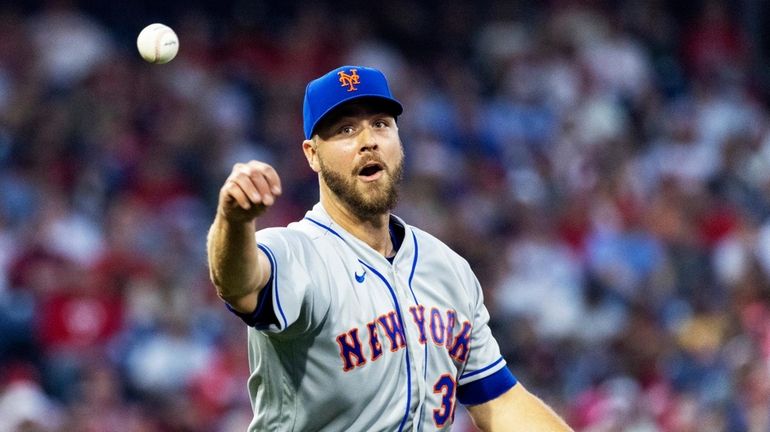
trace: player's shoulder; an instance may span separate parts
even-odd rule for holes
[[[289,263],[306,268],[322,268],[325,261],[324,247],[314,238],[314,234],[293,222],[285,227],[272,227],[259,230],[256,234],[256,241],[263,250],[279,262],[285,265]]]
[[[434,235],[418,227],[404,223],[405,227],[414,234],[418,242],[423,244],[427,247],[438,249],[445,249],[452,250],[445,243]]]
[[[326,237],[327,232],[319,229],[315,224],[310,223],[305,219],[290,223],[287,227],[270,227],[261,229],[257,233],[258,242],[274,242],[279,241],[284,243],[290,247],[307,247],[316,248],[321,247],[319,243],[319,239]]]
[[[440,256],[449,261],[461,266],[469,266],[467,260],[449,246],[443,241],[434,235],[426,231],[414,226],[405,224],[414,235],[421,253]]]
[[[306,243],[312,243],[313,235],[302,223],[294,222],[285,227],[269,227],[261,229],[257,232],[257,236],[259,243],[264,240],[273,242],[279,240],[289,244]]]

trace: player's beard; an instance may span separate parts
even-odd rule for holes
[[[361,164],[348,176],[332,170],[326,166],[319,157],[320,173],[323,180],[328,187],[355,215],[364,220],[371,220],[389,212],[396,206],[398,199],[398,187],[403,175],[403,152],[402,157],[392,168],[386,165],[381,160],[376,159],[383,167],[384,174],[379,180],[367,184],[366,191],[360,188],[361,183],[357,179]]]

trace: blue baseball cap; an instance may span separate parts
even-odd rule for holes
[[[335,108],[346,102],[361,98],[375,98],[384,102],[394,116],[400,115],[403,110],[402,106],[392,95],[385,75],[379,70],[373,68],[358,66],[342,66],[331,71],[309,83],[306,88],[303,107],[303,115],[304,131],[306,139],[310,139],[317,124]]]

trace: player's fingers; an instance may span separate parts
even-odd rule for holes
[[[253,204],[261,204],[264,199],[264,195],[259,190],[257,186],[248,172],[239,172],[232,176],[231,179],[234,183],[238,185],[252,205]]]
[[[278,174],[274,168],[270,165],[266,165],[264,172],[265,178],[270,186],[272,193],[277,196],[281,194],[282,190],[280,178]]]
[[[264,177],[268,184],[270,193],[276,196],[280,195],[282,190],[280,179],[275,169],[271,165],[257,161],[251,161],[248,166],[253,173],[260,173]]]
[[[251,161],[247,163],[239,163],[235,164],[223,190],[231,195],[232,199],[244,210],[248,210],[254,206],[271,206],[275,201],[275,196],[280,194],[281,191],[280,180],[276,171],[270,165],[257,161]]]
[[[274,196],[272,195],[271,188],[267,180],[262,172],[253,172],[250,178],[252,183],[262,198],[262,203],[267,206],[271,206],[274,202]]]
[[[221,190],[223,205],[230,205],[234,202],[240,207],[245,210],[250,209],[252,205],[250,200],[246,193],[236,181],[232,180],[228,180]]]

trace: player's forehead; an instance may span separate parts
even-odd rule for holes
[[[319,130],[332,125],[342,120],[355,118],[366,117],[377,115],[385,115],[395,117],[390,105],[381,101],[376,98],[360,98],[345,103],[337,107],[325,116],[319,124]]]

